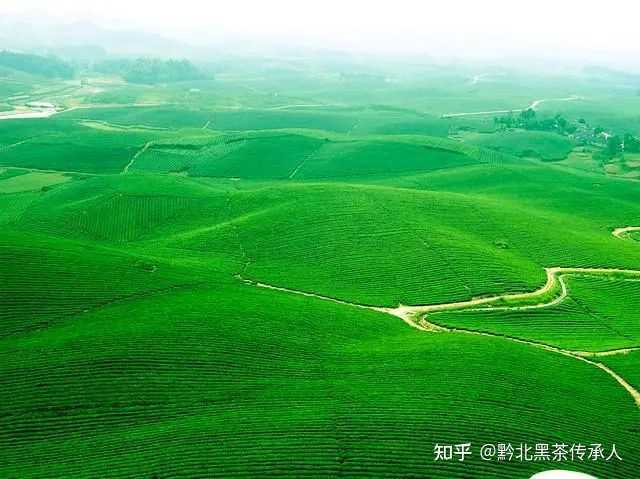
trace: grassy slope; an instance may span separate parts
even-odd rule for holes
[[[55,118],[51,120],[9,120],[0,122],[0,165],[48,170],[75,171],[87,173],[119,173],[147,141],[161,137],[163,133],[150,130],[110,131],[98,130]]]
[[[0,335],[4,337],[47,326],[69,316],[126,298],[141,296],[160,290],[168,290],[195,282],[183,271],[177,271],[170,265],[142,257],[129,255],[120,252],[37,235],[5,230],[0,245],[0,256],[3,266],[0,275],[3,287],[0,291],[0,298],[2,303]]]
[[[551,161],[564,159],[571,152],[573,145],[570,139],[553,133],[538,131],[509,131],[489,134],[477,134],[469,135],[465,140],[477,145],[493,149],[518,156],[526,156],[535,157],[545,160]]]
[[[289,128],[319,129],[344,133],[355,131],[359,133],[410,134],[424,134],[434,136],[447,137],[449,125],[436,117],[401,109],[376,109],[337,107],[295,108],[296,102],[292,102],[293,107],[285,109],[251,109],[219,110],[196,108],[191,109],[178,106],[94,108],[75,110],[62,114],[59,118],[67,120],[97,120],[122,125],[145,125],[153,127],[176,128],[198,128],[206,125],[211,129],[227,131],[263,130]]]
[[[0,184],[0,194],[12,193],[38,190],[71,180],[70,177],[58,172],[47,173],[35,172],[28,173],[27,171],[22,170],[25,174],[16,175],[9,178],[5,178]]]
[[[465,193],[382,187],[370,185],[307,184],[288,187],[274,187],[238,192],[231,207],[238,220],[233,225],[240,237],[249,263],[246,272],[250,277],[282,286],[325,294],[368,304],[420,304],[456,300],[484,294],[534,289],[544,282],[543,266],[591,266],[636,268],[640,260],[640,252],[634,243],[617,240],[609,233],[615,224],[633,223],[639,212],[631,200],[638,192],[615,184],[605,190],[593,188],[593,179],[534,169],[485,168],[437,174],[441,182],[457,189],[456,181],[465,179],[458,189]],[[225,230],[211,230],[192,238],[184,247],[205,251],[219,243],[215,238]],[[415,180],[429,181],[430,175]],[[489,193],[490,187],[502,190]],[[510,190],[515,180],[519,186]],[[537,193],[546,188],[547,194]]]
[[[607,179],[605,187],[593,188],[593,178],[540,168],[483,166],[413,177],[412,182],[430,181],[432,190],[364,184],[290,182],[286,183],[221,182],[164,176],[129,175],[89,179],[63,184],[33,200],[14,223],[19,228],[78,239],[120,243],[147,241],[139,246],[151,250],[161,244],[181,254],[201,253],[231,272],[239,272],[243,263],[245,276],[283,286],[375,305],[420,304],[457,300],[485,294],[536,289],[544,280],[543,266],[590,266],[634,268],[640,261],[640,252],[634,242],[614,239],[609,232],[614,225],[634,223],[639,208],[631,201],[638,192]],[[519,188],[510,189],[517,180]]]
[[[348,135],[321,130],[278,129],[227,134],[207,130],[194,136],[185,136],[155,142],[140,155],[132,166],[132,171],[183,173],[192,176],[219,177],[250,179],[338,179],[376,177],[436,170],[490,161],[479,149],[441,138],[412,135]]]
[[[620,374],[631,384],[638,390],[640,387],[640,351],[635,351],[630,353],[618,355],[602,357],[600,360],[607,365]]]
[[[631,478],[638,466],[637,410],[612,379],[589,366],[570,359],[500,340],[416,332],[390,317],[314,300],[240,286],[226,286],[162,295],[112,306],[73,318],[55,327],[2,341],[2,397],[5,461],[1,469],[4,475],[26,477],[94,477],[108,468],[111,477],[277,476],[401,477],[429,471],[430,477],[463,478],[475,470],[491,477],[523,478],[543,467],[537,464],[455,463],[433,466],[431,449],[434,442],[488,442],[591,441],[616,442],[626,461],[612,465],[584,464],[582,470]]]
[[[575,360],[504,340],[457,334],[428,334],[412,330],[397,319],[344,306],[240,285],[232,276],[237,273],[266,282],[371,304],[419,303],[465,299],[476,295],[537,288],[544,280],[543,265],[640,267],[638,243],[611,238],[612,227],[638,223],[640,195],[634,183],[506,157],[441,140],[397,136],[384,138],[377,133],[446,134],[431,118],[408,111],[367,109],[277,110],[211,112],[186,107],[80,109],[44,122],[0,123],[0,164],[116,174],[148,140],[168,145],[183,141],[188,147],[150,148],[128,174],[74,179],[44,190],[0,194],[0,224],[3,229],[2,258],[2,334],[0,349],[2,477],[96,477],[108,470],[111,477],[278,476],[410,477],[463,478],[475,473],[498,478],[528,477],[543,465],[468,463],[433,464],[432,446],[437,442],[616,442],[625,462],[575,466],[603,477],[634,478],[639,467],[637,413],[627,393],[605,373]],[[615,290],[585,281],[581,293],[624,327],[633,327],[633,315],[619,316],[623,301],[608,302]],[[236,131],[310,127],[327,131],[287,131],[283,143],[251,143],[274,134]],[[635,382],[635,356],[605,359]],[[186,171],[204,176],[242,176],[242,181],[150,174],[144,172]],[[3,146],[40,136],[37,150],[2,150]],[[208,123],[218,131],[121,129],[118,125],[197,129]],[[480,90],[472,105],[485,110],[495,104],[495,95]],[[430,107],[446,112],[468,104],[464,95]],[[220,155],[215,144],[238,135],[250,138]],[[84,118],[115,123],[115,130],[90,128],[75,122]],[[424,106],[442,96],[442,91],[414,88]],[[594,339],[580,315],[573,324],[585,343]],[[307,157],[294,180],[272,181],[286,176]],[[530,99],[513,97],[503,101],[516,107]],[[527,337],[533,326],[527,322],[515,332]],[[556,339],[570,332],[562,325],[552,331]],[[261,161],[266,153],[283,164]],[[82,155],[64,155],[77,145]],[[190,150],[192,144],[213,149]]]

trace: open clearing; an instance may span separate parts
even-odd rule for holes
[[[17,176],[2,180],[0,180],[0,193],[7,194],[28,191],[32,191],[66,182],[71,180],[70,177],[62,173],[52,172],[48,173],[38,172],[31,172],[24,175]]]

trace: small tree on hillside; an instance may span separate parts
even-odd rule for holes
[[[610,159],[612,158],[622,151],[622,139],[617,135],[612,135],[607,138],[606,152]]]

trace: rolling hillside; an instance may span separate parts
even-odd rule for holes
[[[390,86],[386,106],[358,102],[359,82],[309,93],[292,80],[288,98],[230,87],[222,77],[211,84],[144,89],[127,85],[103,86],[117,100],[103,105],[81,88],[60,103],[66,110],[49,118],[0,120],[0,418],[1,478],[57,478],[330,477],[463,479],[473,477],[523,479],[549,467],[550,463],[483,461],[476,455],[463,462],[434,462],[434,444],[483,443],[615,443],[623,461],[581,461],[569,467],[605,478],[636,479],[640,464],[639,352],[640,243],[635,229],[614,235],[617,227],[640,226],[640,190],[636,181],[609,176],[603,169],[584,169],[562,159],[574,145],[560,135],[486,132],[487,121],[439,119],[467,99],[469,108],[488,106],[496,85],[479,94],[460,79],[442,81],[437,90]],[[510,108],[525,95],[501,86],[512,95],[497,100]],[[466,136],[448,134],[461,127],[474,130]]]

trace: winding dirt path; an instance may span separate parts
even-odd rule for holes
[[[620,239],[625,239],[628,234],[632,232],[636,232],[640,231],[640,227],[636,226],[628,226],[630,227],[625,227],[617,228],[612,232],[613,236],[614,236]]]
[[[34,138],[33,136],[32,138],[28,138],[18,142],[4,146],[0,146],[0,152],[3,152],[12,148],[14,148],[27,143],[33,140]]]
[[[640,351],[640,347],[631,347],[627,348],[614,349],[605,351],[594,352],[582,351],[574,351],[574,353],[580,356],[585,357],[604,357],[616,355],[625,355],[633,352]]]
[[[79,124],[88,128],[107,131],[133,131],[137,130],[154,131],[162,132],[163,131],[169,131],[169,128],[161,127],[157,127],[146,125],[125,125],[113,123],[108,122],[100,120],[83,120],[79,122]]]
[[[554,306],[560,303],[567,297],[568,289],[564,277],[565,275],[616,274],[629,275],[640,279],[640,270],[634,270],[610,268],[576,268],[553,267],[545,269],[547,276],[547,280],[544,286],[537,290],[532,292],[499,295],[483,298],[479,298],[466,301],[429,305],[407,306],[401,305],[395,308],[382,308],[384,312],[404,319],[435,312],[454,310],[470,309],[474,311],[491,310],[491,311],[508,310],[519,311],[523,310],[544,308]],[[493,303],[505,301],[518,301],[541,298],[556,288],[560,288],[560,295],[549,301],[520,306],[499,306],[495,307],[489,306]],[[488,305],[483,308],[473,308],[482,305]]]
[[[289,109],[306,108],[311,108],[334,107],[341,106],[337,104],[321,104],[315,103],[317,104],[289,104],[277,106],[266,108],[266,110],[270,111],[285,110]]]
[[[137,158],[147,151],[149,147],[153,144],[153,141],[149,141],[143,146],[141,150],[138,151],[124,168],[121,174],[127,174],[130,168],[134,163]]]
[[[167,103],[132,103],[130,104],[93,104],[79,105],[71,107],[58,109],[57,107],[47,108],[22,108],[0,113],[0,120],[37,119],[43,119],[77,110],[90,109],[126,108],[133,107],[139,108],[150,107],[157,107],[165,105]]]
[[[10,120],[29,119],[33,119],[48,118],[58,113],[56,109],[39,109],[41,110],[33,109],[27,110],[15,110],[7,112],[0,114],[0,120]]]
[[[503,114],[516,113],[528,110],[530,109],[535,110],[543,103],[550,102],[559,102],[576,101],[584,98],[577,95],[573,95],[565,98],[558,98],[542,99],[536,100],[527,106],[523,108],[504,110],[497,110],[473,112],[449,113],[441,115],[441,119],[474,116],[485,116]]]
[[[565,279],[565,275],[608,275],[615,274],[640,278],[640,270],[635,270],[612,268],[586,268],[550,267],[545,269],[547,276],[547,282],[536,291],[530,292],[499,295],[456,302],[427,305],[410,306],[400,305],[396,308],[378,307],[359,304],[308,292],[275,286],[247,279],[238,274],[236,278],[247,284],[257,287],[314,298],[348,306],[385,313],[401,319],[410,326],[421,331],[457,333],[503,339],[541,349],[575,359],[599,368],[610,376],[629,393],[638,408],[640,408],[640,392],[636,389],[621,376],[606,365],[593,359],[596,358],[640,351],[640,347],[631,347],[598,352],[577,351],[560,348],[539,342],[480,331],[445,327],[429,322],[427,318],[428,314],[436,312],[467,310],[476,311],[521,310],[545,308],[557,305],[567,297],[568,291]],[[519,301],[534,300],[539,298],[541,302],[519,306],[491,306],[492,303],[507,301]],[[611,234],[619,239],[631,231],[640,231],[640,227],[624,227],[615,229]],[[544,302],[544,297],[557,288],[561,292]]]

